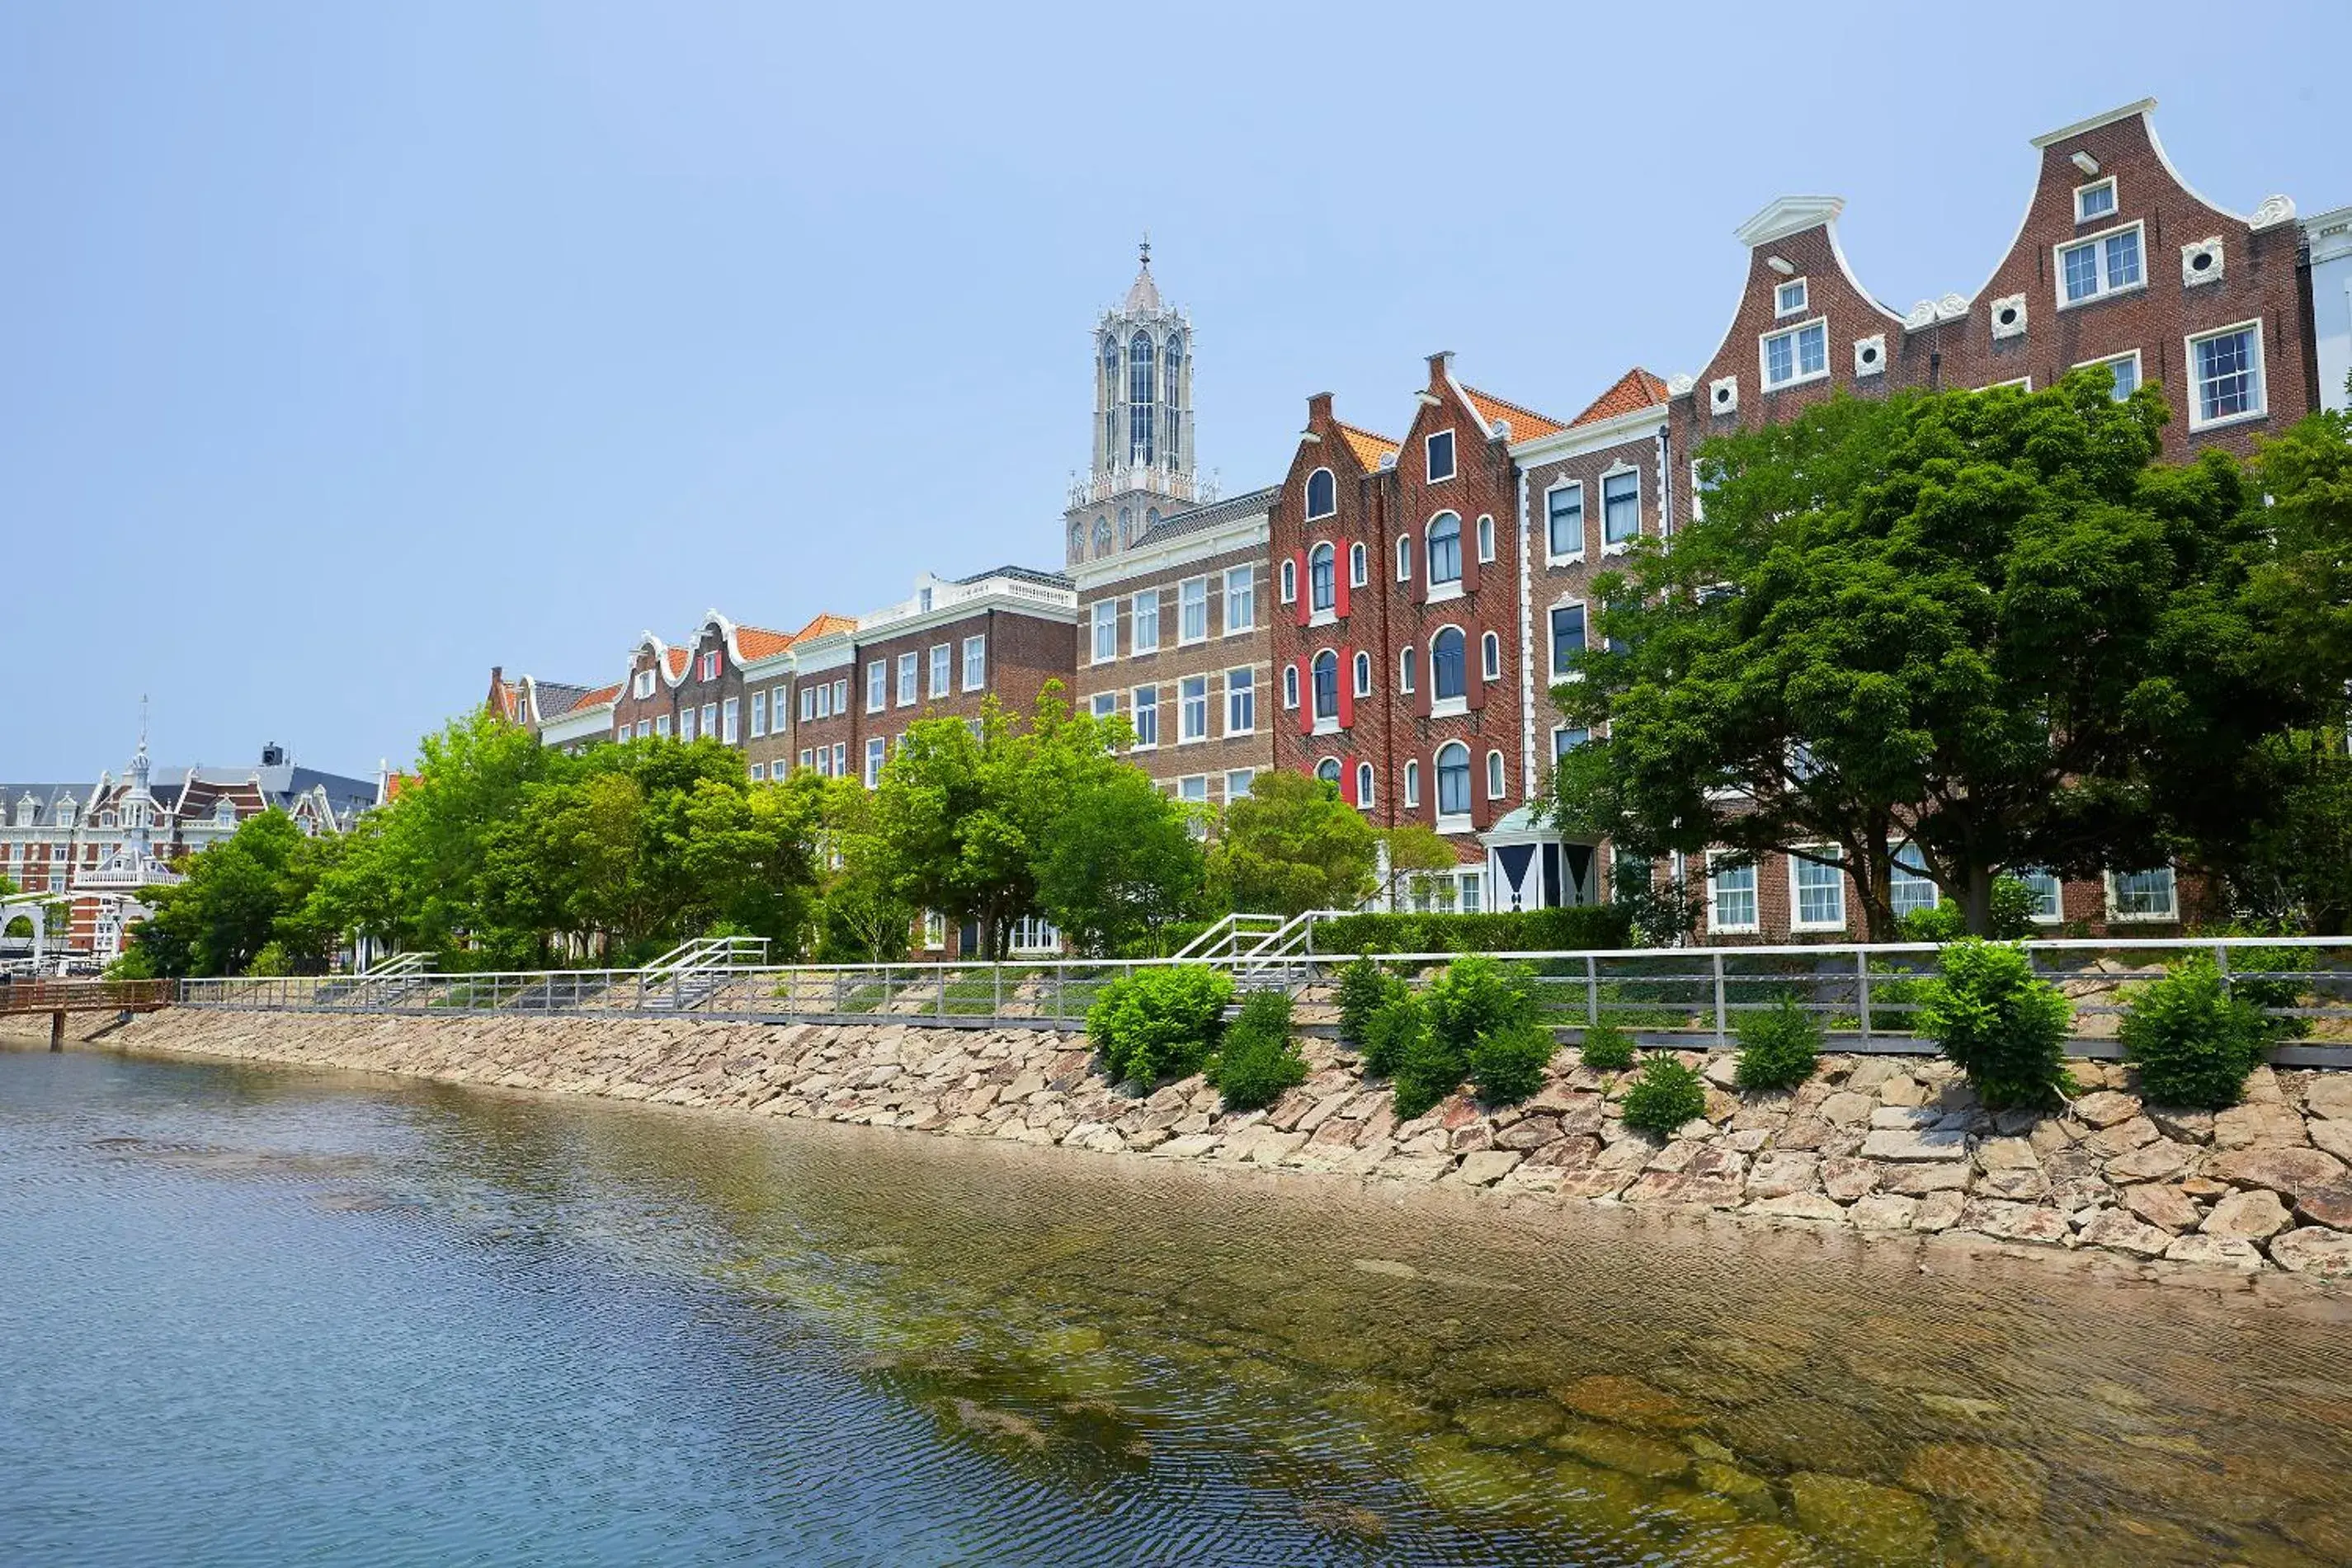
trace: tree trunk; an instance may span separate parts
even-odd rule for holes
[[[1971,936],[1982,938],[1991,936],[1993,873],[1990,867],[1977,862],[1966,866],[1963,906],[1967,929]]]

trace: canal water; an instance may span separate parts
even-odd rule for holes
[[[0,1050],[0,1561],[32,1563],[1675,1563],[2315,1564],[2352,1561],[2352,1330],[2340,1316],[2009,1265],[1987,1270],[1592,1211],[1531,1215],[1489,1204],[1395,1203],[1326,1182],[1264,1183],[996,1145],[299,1072]]]

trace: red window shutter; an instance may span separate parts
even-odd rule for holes
[[[1477,531],[1475,520],[1465,517],[1463,522],[1462,543],[1462,588],[1465,594],[1476,591],[1480,584]]]
[[[1496,803],[1486,800],[1485,788],[1486,781],[1483,766],[1474,763],[1471,819],[1474,829],[1482,831],[1491,826],[1495,815]]]
[[[1473,634],[1465,638],[1465,706],[1473,711],[1483,707],[1485,694],[1483,636]]]
[[[1414,695],[1414,711],[1419,717],[1427,718],[1432,715],[1434,681],[1433,664],[1428,657],[1426,645],[1416,649],[1417,674]]]
[[[1344,618],[1350,613],[1350,578],[1351,563],[1344,552],[1335,552],[1334,570],[1335,581],[1335,611],[1338,617]]]
[[[1353,653],[1343,647],[1339,652],[1339,667],[1337,689],[1339,722],[1342,728],[1350,728],[1353,724],[1353,699],[1354,670]]]
[[[1299,727],[1301,735],[1312,735],[1314,728],[1314,695],[1310,665],[1292,665],[1301,673],[1298,684],[1299,703],[1297,708]]]
[[[1308,573],[1307,552],[1302,550],[1293,553],[1294,571],[1296,623],[1302,627],[1308,624],[1311,614],[1312,588]]]
[[[1352,807],[1359,804],[1357,794],[1356,773],[1351,758],[1344,757],[1340,759],[1339,790],[1343,801]],[[1343,695],[1342,709],[1343,723],[1347,710]]]

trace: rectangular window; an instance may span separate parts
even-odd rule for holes
[[[866,744],[864,784],[869,789],[878,787],[879,776],[886,760],[886,741],[879,737],[868,738]]]
[[[918,701],[919,675],[918,653],[908,652],[898,655],[896,706],[912,706]]]
[[[820,720],[832,716],[835,710],[832,696],[832,688],[828,685],[820,683],[815,689],[814,699],[815,716]]]
[[[748,775],[752,782],[765,782],[766,769],[764,763],[751,763]]]
[[[1581,483],[1570,483],[1547,492],[1548,537],[1549,551],[1554,559],[1580,557],[1584,550],[1584,519]]]
[[[1454,434],[1452,430],[1433,433],[1426,440],[1427,472],[1429,481],[1437,482],[1453,478],[1456,472]]]
[[[693,707],[688,707],[679,714],[679,737],[684,743],[690,743],[695,740],[697,732],[696,726],[697,712]]]
[[[810,748],[803,748],[799,755],[799,766],[803,768],[814,768],[815,753]]]
[[[2032,897],[2031,918],[2039,923],[2055,924],[2063,917],[2060,883],[2053,873],[2039,868],[2026,868],[2010,873],[2026,886]]]
[[[1483,908],[1483,874],[1475,871],[1461,873],[1459,886],[1459,910],[1465,914],[1479,914]]]
[[[952,652],[950,644],[943,643],[931,646],[929,652],[929,695],[935,699],[949,695],[951,688]]]
[[[1640,534],[1640,478],[1638,471],[1609,475],[1603,477],[1604,544],[1623,545]]]
[[[1808,307],[1808,284],[1805,278],[1796,278],[1779,284],[1776,292],[1776,316],[1784,317],[1802,313]]]
[[[716,737],[719,733],[718,706],[715,702],[702,705],[701,713],[700,733],[707,737]],[[731,742],[734,737],[730,733],[726,738]]]
[[[1118,710],[1116,693],[1096,693],[1091,699],[1091,715],[1100,720],[1115,716]]]
[[[1207,739],[1209,730],[1209,699],[1207,676],[1184,677],[1180,685],[1180,739],[1185,741]]]
[[[849,679],[845,675],[832,683],[832,711],[845,716],[849,711]]]
[[[1132,718],[1137,747],[1157,747],[1158,742],[1158,686],[1135,687],[1132,697]]]
[[[2074,193],[2075,222],[2080,225],[2113,215],[2118,210],[2115,178],[2111,177],[2077,188]]]
[[[1812,860],[1791,856],[1795,926],[1816,929],[1843,926],[1845,874],[1841,865],[1820,863]]]
[[[2192,384],[2191,429],[2243,418],[2257,417],[2266,412],[2261,334],[2258,323],[2248,322],[2189,340],[2189,362]]]
[[[648,720],[641,719],[635,722],[635,734],[637,738],[646,738],[650,733],[650,726]]]
[[[1208,579],[1202,577],[1184,580],[1180,585],[1180,644],[1204,641],[1208,635]]]
[[[1552,730],[1553,755],[1556,761],[1569,752],[1587,743],[1591,734],[1588,728],[1559,727]]]
[[[1224,578],[1224,632],[1228,634],[1253,629],[1255,625],[1255,568],[1244,566],[1228,570]]]
[[[836,777],[846,777],[847,744],[844,742],[836,742],[832,748],[832,766],[833,775]]]
[[[873,660],[867,664],[867,689],[866,702],[866,712],[873,713],[883,711],[887,702],[888,675],[887,660]]]
[[[944,950],[946,944],[946,924],[944,916],[935,912],[927,912],[923,918],[923,945],[927,950],[938,951]]]
[[[740,700],[732,697],[723,700],[720,714],[720,733],[723,743],[730,745],[737,744],[739,739]]]
[[[2143,281],[2140,225],[2137,225],[2058,247],[2061,308],[2140,286]]]
[[[1135,655],[1156,651],[1159,645],[1159,591],[1147,589],[1133,595],[1130,648]]]
[[[984,688],[986,674],[986,635],[982,634],[965,638],[962,646],[962,682],[964,692],[976,692]]]
[[[1816,320],[1763,337],[1763,380],[1767,390],[1774,390],[1825,376],[1828,372],[1825,321]]]
[[[1580,603],[1554,607],[1550,612],[1551,653],[1551,678],[1556,681],[1567,678],[1570,673],[1573,657],[1586,650],[1586,607]]]
[[[672,722],[669,715],[659,715],[655,719],[655,734],[659,737],[667,737],[671,733]]]
[[[2112,395],[2116,402],[2127,401],[2137,390],[2140,382],[2140,356],[2137,350],[2109,358],[2090,361],[2075,368],[2105,368],[2111,372],[2113,381]]]
[[[616,726],[615,734],[615,742],[625,742],[630,738],[630,726],[625,722]]]
[[[1915,846],[1906,844],[1894,854],[1891,870],[1890,900],[1893,914],[1898,918],[1916,911],[1935,909],[1942,899],[1939,887],[1927,873],[1923,858]]]
[[[1098,664],[1115,661],[1118,652],[1118,602],[1115,599],[1097,601],[1092,607],[1092,662]]]
[[[1714,932],[1754,931],[1758,926],[1756,868],[1753,863],[1738,865],[1723,864],[1711,867],[1707,886],[1709,929]]]
[[[1226,671],[1225,681],[1227,714],[1224,729],[1227,735],[1247,734],[1255,731],[1255,696],[1254,670],[1247,668]]]
[[[2112,873],[2110,904],[2115,918],[2121,920],[2170,920],[2176,917],[2177,908],[2174,872],[2168,866],[2151,870]]]
[[[766,734],[767,692],[763,689],[752,693],[751,704],[751,736],[754,738],[763,737]]]
[[[1225,799],[1228,804],[1236,800],[1247,797],[1252,792],[1255,769],[1235,769],[1225,773]]]

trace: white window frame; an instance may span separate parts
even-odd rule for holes
[[[1137,656],[1160,651],[1160,590],[1151,589],[1138,591],[1131,597],[1129,635],[1130,653]],[[1150,642],[1145,641],[1146,617],[1144,611],[1149,601]]]
[[[723,744],[731,746],[739,743],[740,699],[727,696],[720,704],[720,738]]]
[[[1328,625],[1337,620],[1338,591],[1340,584],[1339,558],[1336,545],[1328,541],[1318,541],[1309,547],[1307,556],[1307,565],[1306,584],[1311,625]],[[1331,584],[1331,601],[1328,604],[1319,605],[1315,602],[1316,570],[1318,559],[1328,556]]]
[[[1405,762],[1402,771],[1402,805],[1409,809],[1418,809],[1420,802],[1420,787],[1421,776],[1420,764],[1417,759],[1410,759]]]
[[[2104,876],[2107,921],[2112,924],[2158,924],[2176,923],[2180,917],[2177,870],[2168,864],[2128,873],[2106,872]],[[2165,873],[2169,895],[2167,908],[2160,912],[2126,912],[2119,906],[2120,878],[2125,875],[2146,875]]]
[[[895,706],[901,707],[913,706],[919,699],[920,670],[919,654],[911,650],[898,655],[898,680]]]
[[[887,759],[887,749],[884,738],[877,737],[868,738],[866,747],[864,783],[868,789],[878,788],[879,774]]]
[[[1090,664],[1102,664],[1115,662],[1118,656],[1118,602],[1115,598],[1095,601],[1091,611],[1091,628],[1092,637]],[[1104,652],[1107,641],[1109,652]]]
[[[1582,480],[1563,478],[1556,480],[1544,490],[1544,524],[1548,564],[1557,565],[1581,562],[1586,559],[1585,541],[1588,518],[1584,503]],[[1559,493],[1574,491],[1576,499],[1577,541],[1574,550],[1563,552],[1555,549],[1553,533],[1554,497]]]
[[[1224,733],[1228,736],[1255,734],[1255,694],[1254,667],[1244,666],[1226,671],[1224,675],[1225,712]],[[1241,684],[1236,687],[1235,676],[1240,677]]]
[[[1133,748],[1139,750],[1158,749],[1159,741],[1159,689],[1157,684],[1150,684],[1133,688],[1130,694],[1130,715],[1137,738]],[[1148,739],[1145,734],[1147,715],[1150,720]],[[1148,693],[1150,701],[1144,700]]]
[[[1590,743],[1591,733],[1589,727],[1559,724],[1551,727],[1551,761],[1556,765],[1567,751]],[[1572,735],[1585,737],[1572,744],[1564,744],[1565,738]]]
[[[1248,796],[1253,790],[1256,768],[1241,768],[1227,770],[1223,776],[1225,801],[1229,805],[1235,800]],[[1235,780],[1241,781],[1237,789]]]
[[[1480,641],[1481,677],[1483,684],[1495,684],[1502,679],[1502,658],[1499,634],[1492,629],[1482,632]]]
[[[1368,810],[1375,807],[1376,774],[1370,761],[1360,761],[1356,766],[1357,809]]]
[[[1828,867],[1792,852],[1788,855],[1789,901],[1791,931],[1843,931],[1846,925],[1846,892],[1847,872],[1842,862],[1834,867]],[[1802,914],[1806,878],[1824,872],[1832,873],[1830,887],[1834,895],[1835,919],[1805,918]],[[1828,852],[1832,846],[1807,846]]]
[[[1912,843],[1901,842],[1890,846],[1890,911],[1898,919],[1916,909],[1933,909],[1941,903],[1941,889],[1924,870],[1905,864],[1903,856],[1908,854],[1924,863],[1924,857]],[[1915,902],[1908,907],[1905,907],[1903,889],[1912,883],[1925,883],[1927,901],[1923,905]],[[1919,894],[1915,887],[1910,896],[1916,901]]]
[[[1809,281],[1804,276],[1780,281],[1775,287],[1775,321],[1795,316],[1802,316],[1809,308]],[[1792,302],[1790,293],[1793,288],[1796,292]]]
[[[845,740],[834,744],[831,750],[833,775],[836,777],[846,777],[847,744]]]
[[[2151,267],[2143,220],[2136,220],[2053,244],[2052,254],[2052,278],[2056,310],[2064,310],[2089,306],[2102,300],[2146,289]],[[2137,234],[2140,277],[2130,283],[2118,286],[2109,282],[2106,241],[2126,231]],[[2069,300],[2066,295],[2065,254],[2085,246],[2094,246],[2097,287],[2079,298]]]
[[[634,695],[640,700],[649,698],[653,694],[656,674],[654,670],[647,668],[636,672],[634,678]]]
[[[1325,648],[1317,650],[1308,656],[1302,696],[1310,703],[1309,711],[1317,734],[1338,733],[1340,728],[1339,711],[1343,678],[1337,649]],[[1316,668],[1326,654],[1332,658],[1334,672],[1332,709],[1328,715],[1312,706],[1317,696]]]
[[[1477,559],[1481,564],[1493,563],[1496,559],[1496,530],[1493,517],[1489,514],[1481,514],[1476,522],[1476,538]]]
[[[1300,699],[1298,665],[1294,662],[1283,665],[1281,701],[1284,711],[1294,711],[1298,707]]]
[[[682,743],[691,744],[696,738],[697,709],[689,705],[680,712],[678,723],[678,736]]]
[[[1449,813],[1444,810],[1442,780],[1444,770],[1441,759],[1446,750],[1458,747],[1464,752],[1465,791],[1465,808],[1474,797],[1477,781],[1473,753],[1466,744],[1459,740],[1450,740],[1441,744],[1433,754],[1432,764],[1434,793],[1433,797],[1436,829],[1441,832],[1467,831],[1472,826],[1474,812],[1466,809],[1459,812]]]
[[[1090,701],[1090,712],[1092,716],[1098,720],[1116,716],[1118,711],[1117,692],[1099,692],[1092,695]]]
[[[2077,226],[2108,220],[2119,215],[2120,206],[2116,177],[2111,174],[2076,187],[2073,193],[2074,222]],[[2085,212],[2085,199],[2088,194],[2104,189],[2110,198],[2105,210],[2095,213]]]
[[[767,716],[768,695],[764,688],[751,693],[750,734],[752,738],[763,738],[767,732]]]
[[[962,643],[962,689],[968,693],[979,691],[984,688],[986,680],[986,633],[964,637]]]
[[[1397,539],[1396,559],[1396,580],[1401,583],[1412,581],[1412,560],[1413,549],[1411,535],[1399,535]]]
[[[1492,803],[1507,799],[1508,789],[1507,765],[1503,753],[1498,749],[1490,748],[1486,758],[1485,775],[1487,800]]]
[[[1255,567],[1246,565],[1229,569],[1224,574],[1223,634],[1229,636],[1251,631],[1255,627]],[[1243,612],[1237,620],[1235,612],[1237,604]]]
[[[929,650],[929,696],[934,700],[949,696],[952,690],[952,648],[950,643],[932,644]]]
[[[706,737],[713,737],[719,734],[718,705],[714,703],[704,703],[700,709],[700,733]]]
[[[1733,863],[1729,855],[1713,852],[1706,859],[1706,894],[1708,934],[1752,934],[1760,931],[1760,879],[1757,863],[1751,861],[1742,864]],[[1721,918],[1721,878],[1727,872],[1734,873],[1741,871],[1748,873],[1748,883],[1746,893],[1749,906],[1748,919],[1731,923]]]
[[[2033,891],[2037,878],[2048,882],[2051,894],[2049,912],[2045,914],[2041,910],[2037,893],[2036,906],[2028,916],[2037,925],[2055,926],[2063,922],[2063,883],[2054,873],[2037,867],[2013,868],[2008,873]]]
[[[1336,515],[1338,510],[1336,476],[1329,467],[1319,467],[1310,472],[1303,489],[1302,496],[1307,520],[1312,521]],[[1316,509],[1314,503],[1314,481],[1319,476],[1329,480],[1331,486],[1331,504],[1319,511]]]
[[[1371,658],[1368,650],[1357,650],[1351,659],[1351,685],[1353,695],[1359,698],[1370,696],[1371,690]]]
[[[1644,497],[1640,466],[1620,461],[1600,476],[1600,490],[1601,501],[1602,552],[1605,556],[1625,554],[1641,536]],[[1631,476],[1633,483],[1633,533],[1623,539],[1611,539],[1609,530],[1611,482]]]
[[[2109,367],[2126,362],[2132,366],[2134,372],[2134,392],[2144,382],[2140,350],[2133,349],[2122,352],[2076,363],[2071,369],[2081,369],[2097,367]],[[2126,401],[2120,397],[2115,401]]]
[[[1424,437],[1424,470],[1428,483],[1448,482],[1459,476],[1458,438],[1451,427],[1444,430],[1433,432]],[[1445,443],[1448,455],[1447,470],[1442,475],[1436,472],[1434,455],[1437,444],[1442,440]]]
[[[1589,652],[1591,647],[1591,612],[1588,602],[1580,599],[1567,598],[1556,601],[1547,608],[1545,619],[1545,646],[1550,682],[1555,684],[1581,678],[1583,672],[1561,667],[1558,662],[1557,650],[1558,638],[1554,630],[1552,617],[1555,612],[1570,609],[1578,609],[1584,612],[1582,651]]]
[[[1209,637],[1209,578],[1205,575],[1181,580],[1179,584],[1179,647],[1205,643]],[[1197,632],[1191,630],[1196,610],[1199,627]]]
[[[672,716],[668,714],[656,715],[654,733],[657,737],[665,738],[669,737],[672,732]],[[60,819],[67,821],[70,819]]]
[[[1278,599],[1283,604],[1293,604],[1297,603],[1297,562],[1292,559],[1285,559],[1280,564]]]
[[[832,711],[835,714],[846,716],[849,713],[849,678],[845,674],[832,683]]]
[[[2193,433],[2268,418],[2267,390],[2267,360],[2263,320],[2258,318],[2189,335],[2184,338],[2184,377],[2188,383],[2189,429]],[[2200,343],[2242,332],[2251,333],[2252,350],[2253,406],[2245,412],[2206,418],[2200,416],[2202,395],[2197,363],[2197,348]]]
[[[1204,674],[1181,677],[1179,682],[1179,712],[1180,725],[1179,744],[1202,742],[1210,737],[1210,704],[1209,677]],[[1196,712],[1198,719],[1197,729],[1194,723]]]
[[[1349,549],[1349,584],[1351,588],[1362,588],[1368,586],[1368,553],[1365,546],[1360,540],[1351,543]]]
[[[1825,316],[1818,316],[1759,334],[1759,378],[1766,392],[1778,392],[1828,379],[1832,372]],[[1822,368],[1811,373],[1802,371],[1801,334],[1817,329],[1822,333]],[[1770,374],[1770,344],[1782,338],[1790,339],[1792,373],[1790,379],[1775,381]]]
[[[1417,659],[1415,647],[1409,644],[1400,650],[1398,678],[1398,689],[1401,694],[1410,695],[1417,690]]]
[[[885,659],[868,661],[866,668],[866,710],[868,714],[884,712],[888,705],[889,681],[888,661]]]

